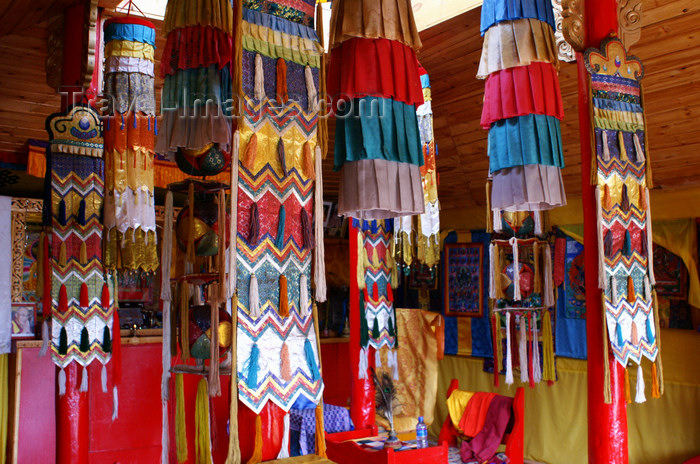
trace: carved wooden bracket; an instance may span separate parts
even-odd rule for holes
[[[618,22],[618,26],[619,36],[624,45],[627,50],[640,39],[641,35],[642,17],[642,0],[617,0]]]
[[[580,52],[584,51],[585,31],[584,8],[585,0],[561,0],[562,10],[562,30],[563,36],[573,49]]]
[[[556,26],[555,31],[555,36],[558,53],[559,61],[572,62],[576,60],[574,51],[571,45],[564,36],[563,31],[562,2],[562,0],[551,0],[553,8],[555,23]]]

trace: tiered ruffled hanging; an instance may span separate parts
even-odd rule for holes
[[[486,78],[485,95],[481,121],[482,127],[489,130],[488,149],[493,186],[489,196],[490,207],[499,218],[501,211],[543,211],[567,204],[560,170],[564,167],[560,127],[563,110],[557,75],[558,61],[554,36],[554,23],[552,5],[546,0],[486,0],[483,5],[481,29],[484,41],[477,78]]]
[[[409,0],[366,0],[356,1],[338,0],[333,4],[330,35],[331,55],[327,88],[336,118],[334,169],[341,172],[338,214],[364,219],[381,219],[423,213],[425,209],[420,168],[424,163],[415,107],[424,103],[415,51],[421,46]]]
[[[63,369],[73,361],[83,366],[80,391],[87,391],[89,383],[87,367],[95,358],[102,363],[102,390],[107,393],[105,364],[117,356],[119,326],[114,308],[115,282],[104,269],[102,258],[102,239],[103,227],[101,221],[104,185],[103,141],[99,114],[90,106],[76,105],[67,111],[49,116],[46,125],[49,137],[50,148],[46,173],[48,186],[44,206],[44,223],[52,228],[51,255],[51,302],[44,302],[44,311],[50,308],[51,318],[51,353],[53,362],[61,368],[58,375],[59,396],[66,393],[66,375]],[[118,359],[114,359],[114,388],[115,396],[120,370]],[[111,328],[116,325],[116,334]]]
[[[599,286],[604,292],[606,332],[615,360],[625,367],[636,364],[637,376],[636,402],[640,403],[646,400],[641,364],[643,356],[652,362],[652,381],[651,396],[658,398],[663,392],[663,371],[660,357],[658,306],[655,286],[649,192],[652,185],[642,86],[643,65],[637,57],[628,56],[621,40],[614,38],[604,40],[599,49],[588,49],[585,54],[585,64],[590,76],[592,125],[594,129],[594,166],[598,219]],[[606,377],[605,390],[606,402],[611,402],[609,382]],[[629,386],[629,373],[625,370],[626,385]],[[606,376],[609,376],[606,347]],[[628,403],[633,401],[626,387]]]
[[[163,119],[156,142],[157,153],[168,153],[175,158],[181,170],[193,176],[211,176],[224,170],[230,164],[231,138],[230,108],[233,13],[231,5],[228,0],[170,0],[167,5],[163,32],[168,35],[159,72],[164,79],[162,97]]]
[[[157,130],[154,97],[154,66],[155,28],[151,22],[138,18],[110,18],[104,25],[105,51],[105,80],[104,93],[109,102],[108,113],[104,119],[105,165],[105,198],[104,215],[105,237],[104,262],[106,267],[123,271],[155,271],[158,266],[154,194],[154,141]]]
[[[434,139],[431,89],[429,76],[423,67],[419,69],[424,101],[417,109],[419,132],[424,160],[424,164],[420,169],[424,194],[425,212],[418,216],[403,216],[394,220],[394,255],[397,262],[403,265],[405,272],[410,272],[411,265],[415,263],[414,271],[418,271],[420,265],[425,265],[431,268],[440,261],[440,206],[437,194],[437,176],[436,167],[437,145]],[[434,268],[432,272],[438,271]]]

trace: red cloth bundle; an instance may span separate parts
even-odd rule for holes
[[[232,38],[221,30],[213,27],[197,26],[176,29],[167,36],[167,41],[162,56],[160,72],[161,78],[173,74],[178,70],[205,67],[215,64],[221,69],[231,61],[232,55]]]
[[[539,114],[552,116],[563,120],[564,112],[557,72],[552,64],[544,62],[534,62],[530,65],[510,68],[495,72],[488,76],[485,86],[485,95],[481,120],[481,126],[485,129],[489,129],[492,123],[498,120],[531,114]]]
[[[396,41],[385,39],[374,39],[354,38],[345,41],[338,47],[334,48],[331,53],[327,82],[327,93],[335,104],[339,95],[349,99],[367,96],[374,96],[393,99],[411,105],[420,105],[424,102],[419,70],[419,64],[413,49]]]

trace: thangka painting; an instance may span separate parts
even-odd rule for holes
[[[444,253],[443,271],[445,316],[456,316],[479,317],[483,316],[483,277],[482,276],[484,243],[471,243],[469,244],[445,244]]]
[[[603,40],[600,49],[588,49],[585,54],[585,65],[590,75],[592,118],[595,139],[596,171],[595,183],[597,196],[600,288],[605,291],[605,315],[610,343],[616,360],[625,367],[630,361],[639,365],[643,356],[654,362],[658,353],[656,316],[654,309],[654,290],[655,282],[653,268],[651,222],[648,190],[651,186],[651,174],[646,137],[643,95],[641,81],[645,71],[641,61],[633,56],[628,56],[621,41],[615,38]]]
[[[312,254],[316,246],[313,221],[325,218],[314,218],[315,186],[321,174],[317,129],[318,125],[318,109],[317,100],[322,49],[312,25],[314,4],[311,0],[299,0],[295,9],[273,3],[261,8],[258,2],[244,2],[242,29],[242,119],[239,126],[240,136],[238,191],[237,277],[239,290],[238,309],[237,352],[239,399],[257,414],[271,400],[286,412],[300,396],[314,403],[320,402],[323,389],[312,310],[311,288]]]

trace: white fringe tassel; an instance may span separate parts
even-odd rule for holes
[[[113,387],[113,406],[112,421],[116,420],[118,417],[119,404],[118,397],[118,390],[116,385],[114,386]]]
[[[311,68],[307,65],[305,68],[305,76],[307,92],[308,102],[307,113],[314,113],[318,111],[318,100],[317,102],[318,95],[317,90],[314,83],[313,74]]]
[[[387,360],[388,367],[392,369],[393,379],[398,382],[399,378],[398,363],[397,356],[397,350],[388,350],[388,362]]]
[[[379,369],[382,368],[382,364],[381,353],[379,349],[375,349],[375,368]]]
[[[58,375],[58,380],[59,396],[64,396],[66,392],[66,374],[64,368],[60,368]]]
[[[497,298],[496,293],[496,263],[496,245],[492,242],[489,247],[489,260],[490,264],[489,269],[489,296],[492,300]]]
[[[545,273],[544,280],[544,306],[549,308],[554,306],[556,304],[554,296],[554,289],[553,278],[552,263],[551,250],[549,245],[545,243],[544,248],[545,259],[544,272]]]
[[[605,130],[603,130],[602,133],[602,140],[603,156],[603,160],[607,162],[610,161],[610,151],[609,149],[607,135]]]
[[[532,320],[532,340],[533,346],[532,353],[533,375],[533,379],[535,383],[539,383],[542,379],[542,373],[540,363],[540,359],[539,344],[537,326],[537,313],[533,311]]]
[[[249,299],[249,312],[251,317],[256,318],[260,317],[260,306],[258,285],[257,278],[255,274],[251,274],[250,278]]]
[[[306,318],[309,313],[309,309],[308,280],[306,274],[302,273],[299,280],[300,307],[299,308],[301,317]]]
[[[87,367],[83,365],[81,383],[79,389],[80,392],[87,392],[88,390],[88,374]]]
[[[651,288],[649,278],[650,277],[646,276],[644,278],[645,299],[648,302],[652,302],[653,297]]]
[[[169,430],[168,425],[169,421],[168,416],[168,401],[162,401],[162,423],[161,446],[161,464],[169,464]]]
[[[502,232],[502,221],[501,210],[499,209],[493,209],[493,228],[494,232],[498,232],[498,233]]]
[[[638,133],[634,133],[633,138],[636,156],[636,161],[639,163],[646,161],[646,157],[645,156],[644,151],[642,148],[640,140],[637,134]]]
[[[534,216],[534,231],[535,235],[539,236],[543,235],[542,218],[542,211],[535,211],[533,212]]]
[[[368,380],[368,366],[369,348],[365,347],[361,349],[359,354],[358,371],[358,379],[363,380]]]
[[[614,276],[611,276],[611,303],[616,306],[618,303],[618,295],[617,282]]]
[[[280,450],[277,459],[282,459],[289,458],[290,427],[290,416],[289,412],[285,413],[283,421],[284,425],[282,441]]]
[[[597,215],[597,225],[596,223],[597,230],[598,244],[599,288],[604,290],[606,283],[605,274],[606,276],[605,267],[604,242],[603,233],[602,218],[603,216],[601,198],[601,191],[599,186],[597,186],[595,191]]]
[[[514,295],[514,301],[521,301],[520,276],[519,260],[518,251],[518,241],[516,237],[511,237],[509,241],[512,248],[513,258],[513,273]]]
[[[42,324],[42,344],[41,348],[39,352],[39,356],[43,358],[47,354],[50,341],[48,322],[45,318]]]
[[[521,382],[525,383],[529,382],[527,346],[527,335],[526,318],[521,315],[519,318],[519,347],[520,369],[520,376]]]
[[[513,374],[512,356],[511,341],[511,322],[512,314],[507,310],[505,315],[506,321],[506,372],[505,381],[507,385],[511,385],[514,383]]]
[[[316,145],[315,154],[315,174],[314,217],[315,222],[314,227],[315,240],[314,261],[315,298],[317,302],[325,302],[327,293],[325,262],[325,253],[323,224],[324,220],[323,213],[323,187],[322,164],[322,155],[320,147]]]
[[[266,97],[264,85],[264,76],[262,58],[258,52],[255,57],[255,63],[254,86],[254,96],[256,100],[261,101]]]
[[[101,384],[102,392],[104,393],[108,393],[107,380],[107,373],[106,366],[104,363],[101,368]]]
[[[643,376],[643,371],[640,363],[639,365],[638,363],[637,374],[636,392],[635,401],[637,403],[642,403],[646,402],[645,391],[645,384]]]

